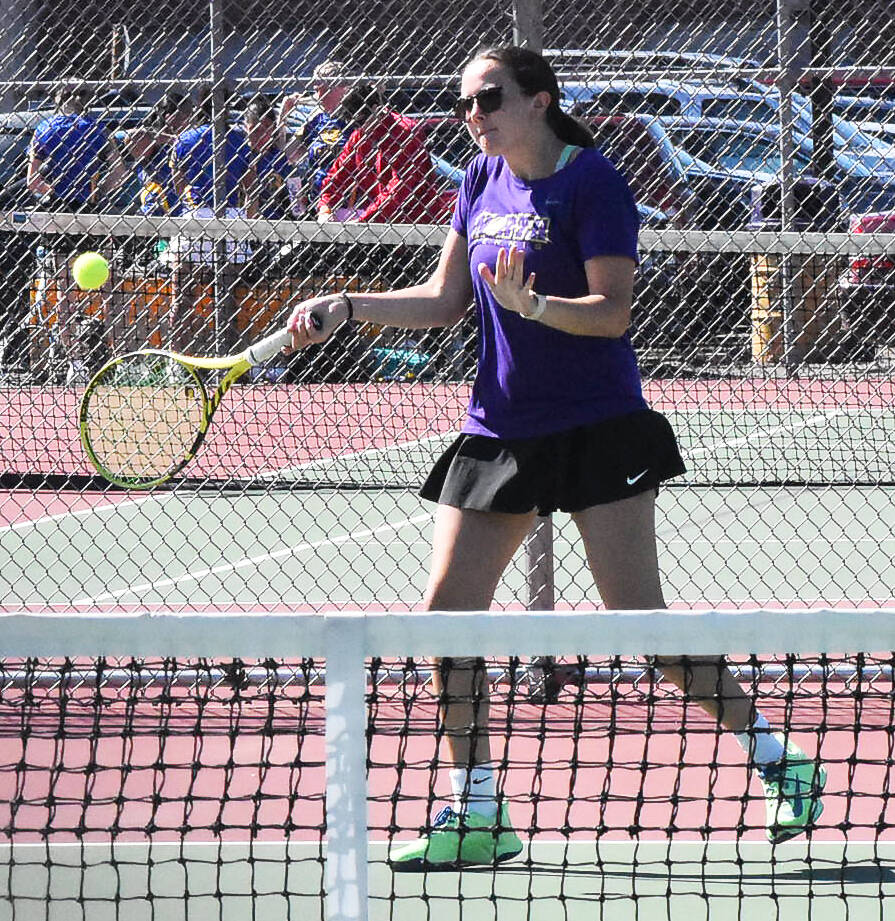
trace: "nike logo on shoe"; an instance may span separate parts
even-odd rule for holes
[[[626,480],[627,485],[634,485],[643,477],[649,472],[649,468],[647,468],[637,475],[632,477],[628,476]]]

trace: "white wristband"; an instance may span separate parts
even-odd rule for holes
[[[531,296],[533,303],[533,308],[531,312],[527,313],[522,313],[521,316],[530,320],[538,320],[545,312],[547,304],[547,296],[542,294],[538,294],[532,291]]]

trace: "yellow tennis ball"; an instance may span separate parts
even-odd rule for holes
[[[98,252],[86,252],[79,255],[72,264],[72,273],[77,286],[83,290],[93,290],[101,287],[108,279],[110,270],[108,261]]]

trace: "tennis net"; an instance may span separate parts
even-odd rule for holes
[[[1,918],[182,919],[626,918],[881,918],[895,891],[895,758],[895,611],[763,611],[742,612],[516,613],[261,615],[2,616],[5,655],[0,666],[0,872]],[[445,681],[460,657],[480,656],[490,690],[490,733],[497,792],[522,842],[522,853],[498,868],[475,866],[428,873],[396,872],[395,850],[428,830],[450,793],[445,732],[428,657],[442,656]],[[691,656],[729,653],[730,668],[762,714],[827,774],[824,809],[805,835],[771,846],[766,839],[763,791],[735,739],[648,663],[647,655],[679,656],[684,649]],[[541,661],[529,654],[555,653],[575,680],[545,697]]]

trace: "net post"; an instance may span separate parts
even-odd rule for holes
[[[325,921],[367,921],[367,789],[365,623],[363,615],[332,612],[325,615],[326,703],[326,833],[327,849],[325,879],[326,901]]]

